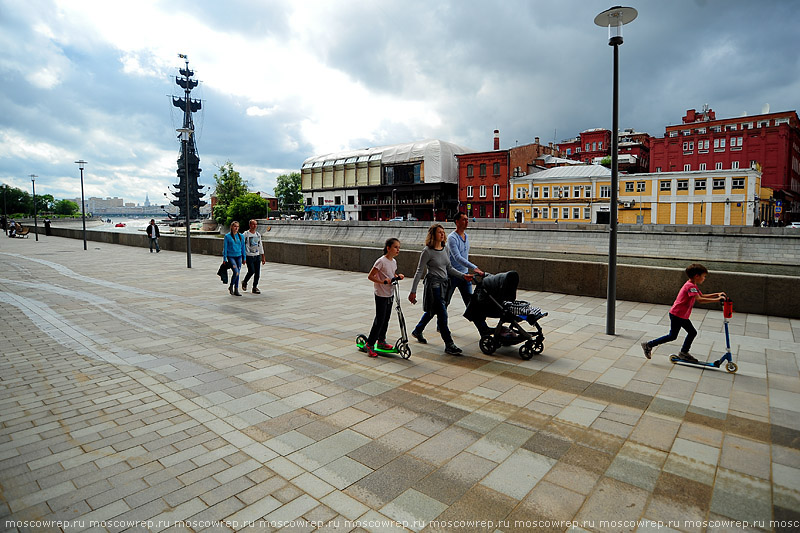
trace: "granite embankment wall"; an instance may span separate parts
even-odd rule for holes
[[[507,251],[503,256],[472,254],[473,261],[488,272],[519,271],[521,289],[581,295],[600,298],[606,298],[607,264],[599,262],[587,262],[512,256]],[[381,252],[372,235],[387,235],[386,226],[369,231],[358,225],[364,244],[359,246],[338,243],[351,241],[352,233],[345,239],[341,239],[342,226],[330,226],[326,242],[297,242],[303,239],[284,240],[278,224],[271,224],[272,228],[264,242],[268,261],[367,273]],[[715,272],[702,288],[708,292],[724,290],[734,299],[736,311],[774,316],[800,318],[800,277],[732,272]],[[617,265],[617,299],[671,305],[678,288],[686,280],[682,269],[644,266]],[[418,260],[419,239],[427,230],[423,226],[399,226],[391,233],[410,245],[398,257],[399,271],[413,276]],[[87,240],[147,248],[147,235],[137,234],[88,231]],[[219,237],[192,237],[192,253],[221,256],[223,242]],[[160,242],[162,249],[185,252],[186,236],[161,235]],[[53,227],[54,236],[82,239],[82,230]],[[297,224],[296,228],[305,227],[306,237],[311,233],[307,225]],[[472,229],[470,236],[481,234]],[[709,308],[717,309],[717,305],[709,304]],[[486,237],[482,237],[484,243],[490,244]],[[701,254],[695,249],[694,258]],[[683,248],[694,245],[684,243]]]

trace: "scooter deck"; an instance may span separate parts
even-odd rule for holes
[[[394,347],[390,350],[384,349],[377,347],[373,347],[373,349],[376,353],[393,354],[398,354],[399,352],[396,347],[392,346]],[[360,342],[356,342],[356,346],[360,349],[364,349],[367,343]]]
[[[677,354],[670,354],[670,361],[674,364],[681,364],[686,366],[690,366],[718,370],[724,369],[730,373],[734,373],[738,370],[738,366],[730,360],[728,355],[717,361],[712,362],[698,361],[696,362],[687,360],[682,358]]]

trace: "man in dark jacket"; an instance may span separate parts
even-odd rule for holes
[[[159,229],[155,223],[154,219],[151,219],[149,224],[147,228],[147,234],[149,238],[150,248],[150,252],[153,253],[153,248],[155,245],[156,253],[160,253],[160,249],[158,239],[160,235]]]

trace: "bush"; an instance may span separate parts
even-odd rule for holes
[[[240,227],[247,228],[249,219],[264,218],[267,212],[268,205],[267,200],[263,198],[257,193],[248,193],[233,200],[227,209],[226,225],[230,225],[232,221],[236,220],[240,222]],[[215,209],[215,219],[217,214]]]

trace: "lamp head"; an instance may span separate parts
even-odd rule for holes
[[[74,162],[79,165],[79,169],[83,171],[87,162],[83,160],[79,160]]]
[[[609,38],[609,46],[621,45],[623,41],[622,26],[631,22],[639,15],[636,9],[631,7],[615,6],[598,14],[594,20],[594,23],[599,26],[608,28]]]

